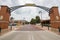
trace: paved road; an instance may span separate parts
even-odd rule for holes
[[[0,37],[0,40],[60,40],[60,36],[48,31],[43,31],[43,30],[40,30],[40,31],[19,31],[18,29],[17,31],[13,31],[1,37]],[[24,27],[22,29],[25,30]],[[26,25],[25,25],[26,26]],[[27,26],[28,26],[28,25]],[[32,25],[31,25],[32,26]],[[21,30],[21,29],[20,29]]]
[[[42,30],[37,28],[37,27],[34,26],[36,25],[25,25],[21,27],[19,27],[21,28],[16,31],[39,31]]]

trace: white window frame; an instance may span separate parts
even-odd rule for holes
[[[3,18],[3,16],[0,16],[0,20],[4,19]]]
[[[59,18],[60,17],[56,16],[56,19],[59,20]]]

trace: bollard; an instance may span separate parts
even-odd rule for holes
[[[43,24],[41,23],[42,28],[43,28]]]
[[[1,26],[0,28],[0,34],[1,32]]]
[[[49,31],[49,27],[48,25],[48,29]]]
[[[10,23],[10,30],[12,30],[12,23]]]
[[[60,27],[58,27],[59,32],[60,34]]]

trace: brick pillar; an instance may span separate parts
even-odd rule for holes
[[[8,9],[10,9],[6,6],[1,6],[0,15],[0,19],[1,17],[0,22],[0,26],[3,30],[4,29],[8,28],[9,22],[10,13]]]
[[[50,16],[50,19],[51,27],[55,28],[59,28],[57,27],[60,26],[60,19],[59,14],[58,7],[55,6],[51,8],[49,12]]]

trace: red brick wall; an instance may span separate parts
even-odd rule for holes
[[[6,6],[1,6],[0,15],[1,16],[3,16],[3,18],[4,19],[0,20],[0,27],[3,29],[9,28],[8,27],[10,14],[8,11],[8,7]]]
[[[60,19],[59,14],[58,7],[53,7],[51,8],[49,14],[50,12],[50,19],[51,27],[56,28],[58,28],[60,25],[60,21],[59,23]],[[58,17],[58,18],[57,19],[57,17]]]

